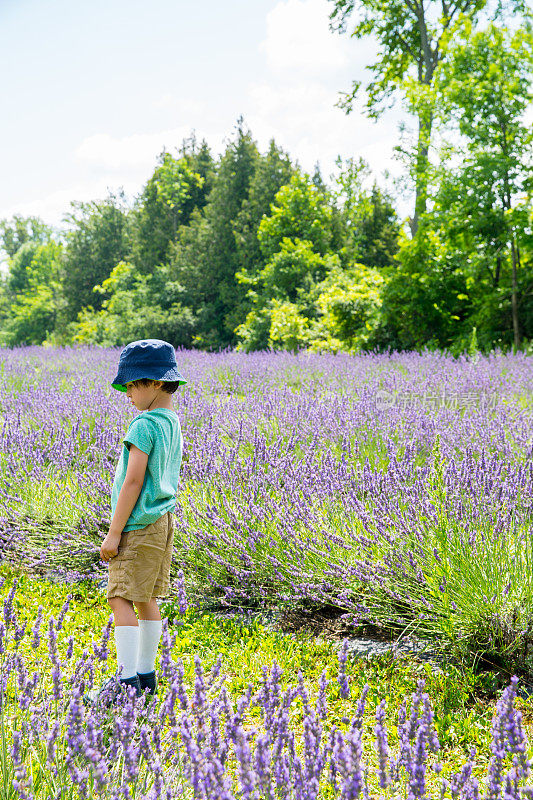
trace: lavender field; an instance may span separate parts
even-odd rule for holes
[[[0,412],[0,573],[0,598],[0,798],[36,800],[86,797],[223,800],[326,800],[330,798],[520,798],[532,796],[528,701],[517,699],[517,672],[526,684],[533,670],[531,592],[531,360],[522,354],[456,359],[430,353],[350,356],[178,352],[176,359],[189,384],[174,396],[185,440],[173,568],[176,621],[165,620],[159,676],[162,689],[154,705],[128,697],[113,711],[83,708],[83,693],[114,669],[109,646],[111,628],[102,594],[107,572],[97,553],[110,518],[109,497],[121,437],[134,411],[109,385],[120,351],[89,348],[46,349],[33,347],[0,351],[3,390]],[[424,635],[456,659],[497,666],[506,677],[504,693],[472,708],[468,681],[452,664],[447,671],[421,668],[429,681],[427,694],[418,666],[395,658],[373,666],[348,662],[346,641],[333,664],[330,645],[311,643],[298,662],[295,641],[258,629],[257,637],[199,612],[217,606],[252,609],[270,607],[341,615],[348,630],[372,626],[388,636]],[[251,655],[263,646],[262,660]]]
[[[185,445],[178,508],[173,576],[183,569],[189,598],[241,607],[334,608],[351,626],[369,622],[393,633],[407,630],[527,671],[532,665],[530,650],[533,640],[530,521],[532,490],[532,359],[524,354],[455,359],[437,354],[347,355],[177,352],[178,365],[190,383],[173,396],[181,420]],[[110,521],[109,495],[121,437],[132,414],[131,406],[109,386],[120,350],[28,347],[2,351],[0,539],[3,559],[40,575],[105,580],[106,570],[97,549]]]

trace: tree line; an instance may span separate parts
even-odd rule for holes
[[[263,154],[241,118],[223,152],[218,158],[192,134],[173,154],[163,150],[150,178],[130,207],[121,190],[93,203],[73,202],[60,231],[31,216],[0,220],[0,243],[8,258],[8,270],[0,282],[0,341],[1,345],[85,343],[110,346],[145,337],[163,338],[178,346],[216,350],[221,348],[347,351],[438,348],[457,354],[474,345],[483,350],[526,347],[533,337],[533,289],[532,132],[524,117],[532,98],[533,34],[527,10],[512,5],[521,25],[507,25],[495,17],[479,27],[483,0],[418,4],[418,0],[358,0],[359,19],[350,34],[357,38],[372,32],[381,42],[380,60],[370,67],[373,77],[367,87],[367,112],[377,117],[395,92],[419,124],[414,139],[405,134],[396,150],[405,163],[405,182],[413,191],[415,209],[407,222],[398,217],[393,196],[375,181],[363,159],[337,159],[335,173],[325,181],[318,167],[309,175],[273,140]],[[355,0],[332,0],[332,25],[345,35],[356,5]],[[339,103],[349,112],[360,88],[356,83]]]

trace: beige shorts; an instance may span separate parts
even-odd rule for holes
[[[169,511],[157,520],[143,528],[122,533],[117,555],[109,561],[109,571],[107,591],[107,598],[119,597],[138,602],[147,602],[154,597],[163,597],[169,594],[170,576],[170,567],[173,549],[174,527],[173,512]]]

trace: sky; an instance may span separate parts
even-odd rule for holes
[[[365,158],[379,184],[393,191],[392,178],[401,174],[403,168],[393,157],[393,146],[398,143],[398,122],[405,117],[398,106],[375,123],[364,116],[362,98],[349,116],[335,106],[340,92],[349,90],[353,79],[365,80],[365,66],[375,59],[376,44],[329,31],[328,14],[332,6],[327,0],[210,0],[197,3],[186,0],[93,0],[88,4],[69,0],[0,0],[0,53],[2,120],[0,128],[0,218],[10,218],[15,214],[40,216],[48,224],[60,227],[72,201],[99,200],[122,186],[130,203],[138,195],[157,164],[157,156],[164,148],[174,155],[183,139],[194,131],[198,139],[206,138],[215,153],[220,153],[241,115],[263,152],[272,136],[308,172],[319,162],[325,179],[333,172],[336,156]],[[410,198],[403,197],[398,206],[402,214],[410,213]]]

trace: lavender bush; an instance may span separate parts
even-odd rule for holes
[[[72,638],[62,639],[63,620],[69,606],[68,599],[57,618],[45,619],[41,608],[31,626],[19,619],[14,606],[16,582],[5,598],[0,628],[0,796],[36,800],[52,798],[196,798],[203,800],[253,800],[392,797],[510,800],[531,796],[531,765],[520,713],[515,707],[517,677],[513,679],[500,698],[493,721],[490,761],[483,775],[474,750],[458,772],[447,769],[433,723],[432,705],[421,680],[415,693],[402,704],[397,721],[388,720],[384,701],[378,704],[373,719],[366,706],[368,687],[352,701],[345,659],[341,654],[337,679],[329,681],[324,670],[314,697],[300,674],[297,684],[283,688],[278,664],[263,668],[263,683],[232,700],[225,686],[226,676],[220,674],[220,658],[207,676],[199,658],[195,656],[194,685],[185,684],[183,663],[172,659],[173,638],[165,619],[159,679],[164,689],[153,702],[134,696],[133,688],[112,708],[84,704],[83,695],[107,668],[111,622],[103,630],[101,640],[75,659]],[[341,703],[346,714],[338,718],[329,707]]]
[[[180,351],[176,356],[190,384],[174,396],[184,433],[185,451],[176,518],[177,534],[172,574],[178,594],[178,571],[182,568],[189,595],[198,603],[209,597],[227,605],[334,606],[354,625],[366,621],[394,631],[416,631],[451,646],[523,670],[533,669],[531,516],[533,489],[531,426],[531,357],[521,354],[453,358],[435,353],[398,353],[362,356],[276,353],[208,353]],[[0,544],[2,557],[33,571],[105,580],[105,566],[99,561],[98,548],[109,522],[109,494],[122,434],[133,411],[109,386],[119,354],[119,349],[27,347],[0,351],[0,363],[5,390],[1,403],[0,442]]]

